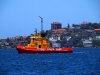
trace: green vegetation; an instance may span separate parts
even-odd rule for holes
[[[95,29],[100,28],[100,23],[89,23],[85,25],[81,25],[81,29],[88,29],[92,30]]]
[[[100,40],[93,40],[93,47],[100,47]]]
[[[62,39],[57,41],[59,44],[60,42],[62,46],[63,45],[67,43],[72,42],[74,47],[83,47],[83,45],[82,38],[86,37],[84,38],[88,37],[87,38],[91,37],[93,40],[92,39],[93,47],[100,47],[100,40],[98,39],[97,41],[96,36],[100,36],[100,31],[94,31],[92,34],[91,32],[89,33],[85,30],[93,30],[99,28],[100,28],[100,23],[88,23],[83,25],[81,24],[82,25],[74,24],[71,26],[74,27],[72,30],[71,27],[69,24],[65,27],[67,27],[66,30],[67,30],[66,34],[72,38],[69,40],[64,39],[63,37],[64,33],[60,34],[60,39]],[[1,49],[4,48],[2,49],[9,48],[15,48],[18,44],[27,45],[29,42],[30,44],[30,36],[28,36],[25,38],[22,36],[16,36],[18,37],[10,38],[5,39],[7,40],[3,39],[0,39],[0,49]],[[47,36],[45,37],[50,38],[51,37],[53,33],[52,34],[52,30],[48,30],[47,32]]]

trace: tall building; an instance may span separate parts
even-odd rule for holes
[[[51,30],[61,29],[62,28],[62,24],[58,22],[54,22],[52,23],[51,24]]]

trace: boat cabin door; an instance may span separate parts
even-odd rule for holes
[[[37,48],[41,48],[41,45],[37,45]]]

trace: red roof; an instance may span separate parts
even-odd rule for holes
[[[26,36],[21,36],[25,39],[28,37]]]
[[[6,41],[7,39],[8,38],[4,38],[0,40]]]
[[[88,23],[84,21],[84,22],[80,24],[88,24]]]
[[[60,29],[52,30],[53,33],[62,33],[67,31],[68,30],[61,28],[63,29]]]
[[[100,30],[100,28],[96,29],[93,30]]]

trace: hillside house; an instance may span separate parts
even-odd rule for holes
[[[67,30],[65,29],[55,29],[57,30],[52,30],[52,34],[50,38],[49,37],[49,41],[55,41],[55,42],[59,40],[61,40],[61,36],[62,34],[66,34]]]
[[[83,41],[83,46],[86,47],[92,47],[92,41],[88,40],[84,40],[86,41]]]
[[[87,40],[89,39],[88,35],[83,35],[81,36],[82,38],[81,39],[82,41]]]
[[[73,36],[73,40],[80,40],[81,38],[81,36]]]
[[[61,29],[52,30],[52,34],[57,34],[57,33],[61,34],[64,33],[64,35],[67,31],[67,30],[63,28]]]
[[[69,34],[63,34],[63,39],[66,39],[68,42],[71,38],[71,36]]]
[[[59,40],[61,40],[60,35],[61,34],[52,34],[52,35],[49,39],[49,41],[55,42]]]

